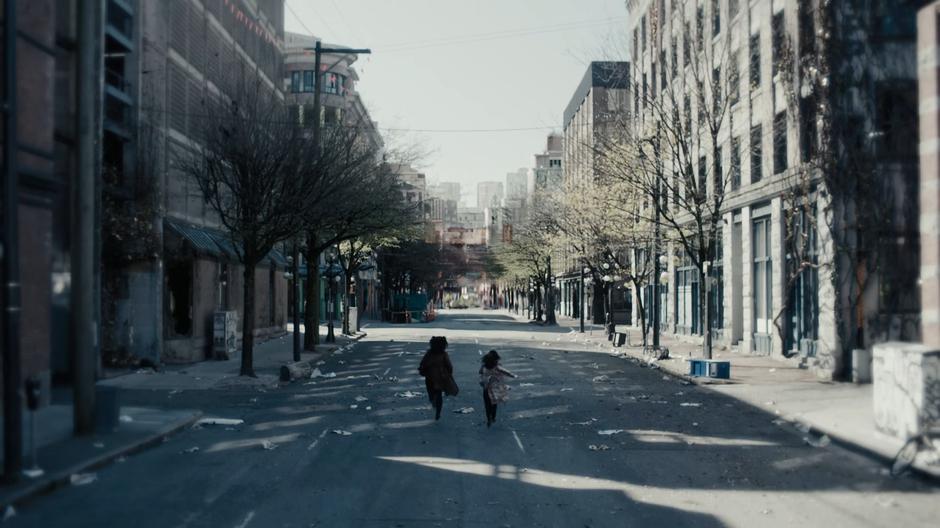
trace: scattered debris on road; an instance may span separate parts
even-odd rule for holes
[[[78,473],[70,475],[70,484],[74,486],[82,486],[90,484],[97,480],[97,475],[94,473]]]
[[[582,422],[570,422],[567,424],[572,425],[587,426],[592,424],[598,420],[595,418],[591,418],[590,420]]]
[[[420,396],[420,394],[412,391],[403,391],[405,392],[401,392],[395,393],[395,396],[401,398],[408,399],[415,398]]]
[[[200,451],[200,449],[197,445],[182,451],[181,450],[181,454],[191,454]]]
[[[474,412],[474,408],[472,407],[462,407],[462,408],[454,410],[453,412],[457,414],[469,414]]]
[[[602,430],[598,431],[598,434],[604,436],[609,436],[618,434],[623,432],[623,430],[621,429],[610,429],[606,430]]]
[[[697,402],[683,402],[679,404],[681,405],[679,406],[686,407],[701,407],[701,403]]]
[[[335,378],[336,376],[335,372],[322,373],[319,368],[316,368],[311,372],[310,379],[321,378]]]
[[[535,385],[532,383],[522,383],[518,385],[520,388],[525,387],[531,387]]]
[[[351,436],[352,434],[351,432],[344,430],[340,429],[336,429],[331,431],[332,433],[333,434],[341,436]]]
[[[278,445],[268,440],[264,440],[263,442],[262,440],[261,447],[265,450],[272,450],[277,449]]]
[[[593,378],[591,382],[598,383],[607,383],[611,382],[611,379],[606,375],[600,375]]]
[[[231,426],[240,425],[244,424],[244,420],[240,419],[223,418],[215,417],[205,417],[207,418],[202,418],[197,421],[193,426],[216,425]]]
[[[813,447],[822,448],[829,446],[831,444],[831,440],[829,436],[823,433],[821,436],[808,435],[804,437],[804,441],[809,445]]]
[[[363,402],[368,401],[368,398],[361,395],[359,395],[354,398],[354,400],[357,402]]]
[[[573,388],[565,387],[560,389],[560,392],[566,392],[575,390]]]
[[[604,444],[594,445],[596,444],[590,444],[589,446],[588,444],[588,449],[592,451],[606,451],[611,449],[608,445]]]

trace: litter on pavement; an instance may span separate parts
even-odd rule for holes
[[[573,388],[564,387],[566,388],[560,388],[560,392],[564,392],[573,391]]]
[[[311,372],[310,379],[318,378],[322,377],[323,378],[335,378],[336,376],[335,372],[322,373],[319,368],[316,368]]]
[[[592,382],[599,383],[604,383],[609,382],[611,381],[608,375],[600,375],[600,376],[593,377]]]
[[[472,407],[462,407],[464,408],[457,409],[453,411],[454,413],[459,414],[469,414],[474,412],[474,408]]]
[[[588,445],[588,449],[592,451],[603,451],[610,450],[610,447],[605,444],[601,444],[597,445],[593,444],[589,444],[591,445]]]
[[[604,436],[609,436],[618,434],[623,432],[623,430],[621,429],[611,429],[607,430],[602,430],[598,431],[598,434]]]
[[[97,480],[97,475],[94,473],[77,473],[70,476],[70,481],[71,485],[76,486],[81,486],[91,484]]]
[[[351,436],[352,434],[351,432],[344,430],[338,429],[330,431],[333,433],[331,434],[333,434],[341,436]]]
[[[206,417],[198,420],[195,425],[199,426],[206,425],[218,425],[229,426],[240,425],[244,424],[244,420],[240,419],[223,418],[215,417]]]
[[[354,398],[356,402],[363,402],[368,401],[368,398],[367,398],[363,396],[359,395]]]
[[[535,385],[532,383],[522,383],[518,385],[520,388],[523,387],[530,387]]]
[[[828,446],[831,444],[831,440],[829,436],[825,434],[817,437],[810,435],[804,436],[804,441],[808,444],[813,447],[823,448]]]
[[[193,446],[193,447],[183,450],[181,453],[185,454],[189,454],[198,452],[201,449],[197,446]]]
[[[405,391],[403,392],[399,392],[394,395],[397,396],[397,397],[407,399],[415,398],[420,396],[420,394],[412,391]]]
[[[585,426],[590,425],[598,420],[595,418],[591,418],[590,420],[582,422],[569,422],[569,425],[576,425]]]
[[[679,406],[686,407],[701,407],[701,403],[695,402],[683,402],[679,404],[681,405]]]
[[[264,440],[261,444],[262,448],[266,450],[273,450],[277,448],[277,444],[274,443],[268,440]]]

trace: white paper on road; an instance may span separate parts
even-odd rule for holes
[[[573,391],[573,388],[564,387],[566,388],[560,388],[560,392],[564,392]]]
[[[193,446],[193,447],[186,449],[181,452],[184,454],[190,454],[198,452],[201,449],[197,446]]]
[[[229,426],[240,425],[244,424],[244,420],[240,419],[223,418],[215,417],[206,417],[198,420],[195,425],[199,426],[204,425],[218,425]]]
[[[334,434],[341,436],[351,436],[352,434],[351,432],[344,430],[338,429],[330,431]]]
[[[419,395],[421,394],[410,391],[407,391],[403,392],[399,392],[394,395],[398,397],[407,399],[414,398],[421,396]]]
[[[454,413],[459,414],[467,414],[475,412],[473,407],[462,407],[464,408],[457,409],[453,411]]]
[[[701,407],[701,403],[695,402],[683,402],[679,404],[681,405],[679,406],[686,407]]]
[[[611,429],[607,430],[602,430],[598,431],[598,434],[604,436],[609,436],[618,434],[623,432],[623,430],[621,429]]]
[[[273,450],[277,448],[277,444],[268,440],[264,440],[261,444],[262,448],[266,450]]]
[[[518,386],[521,387],[530,387],[535,385],[532,383],[522,383]]]
[[[335,372],[322,373],[319,368],[315,368],[310,375],[310,379],[319,378],[335,378],[336,376]]]
[[[71,485],[76,486],[81,486],[91,484],[97,480],[97,475],[94,473],[78,473],[70,475],[70,481]]]
[[[368,398],[365,397],[361,395],[359,395],[354,398],[354,400],[357,402],[363,402],[368,401]]]
[[[602,383],[602,382],[606,383],[611,381],[608,375],[601,375],[597,376],[592,379],[592,382],[598,383]]]
[[[605,444],[596,445],[591,443],[588,447],[589,450],[594,451],[603,451],[610,450],[610,447]]]

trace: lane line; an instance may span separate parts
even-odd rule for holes
[[[238,525],[234,528],[245,528],[255,515],[255,511],[250,511],[247,515],[245,519]]]
[[[519,448],[522,453],[525,454],[525,450],[521,441],[515,430],[512,430],[512,433]]]
[[[317,439],[316,439],[309,445],[307,449],[308,451],[312,450],[318,445],[319,441],[325,437],[328,431],[328,429],[324,429],[318,437]]]

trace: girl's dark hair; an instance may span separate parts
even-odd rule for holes
[[[435,336],[430,339],[430,351],[436,353],[441,353],[445,351],[448,345],[446,337],[442,336]]]
[[[500,357],[496,350],[492,350],[482,357],[482,361],[484,365],[487,369],[491,369],[496,367],[500,359]]]

